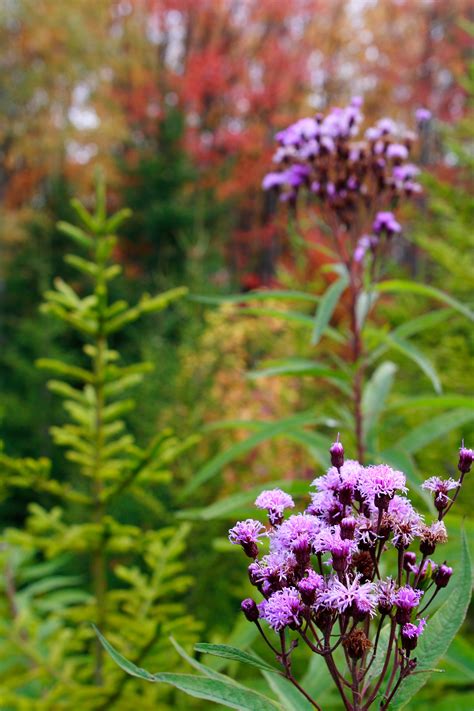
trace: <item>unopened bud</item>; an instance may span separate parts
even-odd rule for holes
[[[447,586],[453,572],[453,569],[445,564],[442,564],[435,570],[432,577],[435,583],[438,588],[443,588]]]
[[[247,619],[252,622],[256,622],[259,617],[259,611],[256,602],[251,598],[247,598],[242,601],[241,605],[241,609]]]
[[[331,456],[331,462],[333,466],[339,469],[343,466],[344,462],[344,449],[342,443],[338,440],[332,444],[329,451]]]
[[[459,456],[458,469],[462,474],[466,474],[470,471],[472,463],[474,459],[474,451],[463,446],[462,445],[459,451]]]

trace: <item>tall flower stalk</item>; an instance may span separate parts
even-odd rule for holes
[[[410,160],[417,135],[400,127],[389,118],[383,118],[366,130],[363,136],[359,135],[362,122],[361,99],[356,96],[348,107],[332,109],[327,115],[301,119],[276,135],[278,146],[273,158],[278,170],[268,173],[263,180],[263,189],[278,191],[281,200],[288,203],[296,211],[304,196],[306,205],[314,205],[329,228],[329,241],[338,264],[339,284],[332,287],[331,300],[348,288],[348,320],[351,334],[347,358],[352,365],[352,392],[355,436],[359,462],[365,459],[365,434],[363,430],[362,396],[367,355],[363,340],[363,324],[375,300],[373,287],[381,276],[393,238],[400,234],[401,226],[393,213],[404,200],[420,193],[422,188],[416,179],[420,169]],[[429,113],[418,114],[418,123],[427,122]],[[320,336],[316,332],[313,344]]]

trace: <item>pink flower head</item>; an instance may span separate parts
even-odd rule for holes
[[[405,475],[401,472],[393,469],[386,465],[382,464],[375,466],[370,466],[365,468],[359,484],[359,488],[361,493],[364,498],[378,506],[383,502],[383,507],[387,508],[390,499],[392,499],[396,491],[407,492]]]
[[[397,607],[402,610],[411,610],[419,604],[420,600],[424,593],[420,589],[415,589],[409,585],[404,586],[399,588],[395,596],[395,603]]]
[[[351,582],[347,576],[345,583],[341,582],[336,576],[331,577],[328,583],[327,589],[320,594],[319,598],[320,604],[328,609],[342,613],[352,606],[356,608],[358,613],[367,613],[374,616],[377,599],[374,593],[375,588],[375,584],[371,582],[360,583],[360,576],[357,574]]]
[[[265,601],[259,605],[260,616],[267,621],[270,626],[276,631],[280,631],[287,626],[298,627],[301,625],[301,613],[304,609],[299,592],[293,587],[289,587],[276,592]]]
[[[326,585],[324,577],[318,574],[311,568],[307,570],[307,576],[302,578],[297,585],[299,592],[304,603],[308,605],[314,605],[320,592],[325,589]]]
[[[422,617],[419,621],[418,625],[408,622],[403,625],[401,631],[401,639],[403,648],[407,651],[412,651],[417,645],[419,637],[422,633],[426,624],[426,619]]]
[[[387,211],[385,212],[378,212],[373,223],[372,227],[375,234],[379,234],[385,231],[389,236],[401,232],[401,226],[396,220],[393,213]]]
[[[417,121],[417,122],[422,123],[428,122],[432,117],[432,112],[425,108],[421,107],[422,108],[418,108],[415,112],[415,117]]]
[[[402,625],[410,622],[411,613],[414,608],[417,607],[423,594],[424,594],[422,590],[412,588],[409,584],[399,588],[395,595],[395,604],[397,609],[396,616],[396,621]]]
[[[442,512],[448,505],[451,500],[448,495],[448,491],[458,488],[461,484],[459,482],[451,478],[447,479],[442,479],[439,477],[433,476],[428,479],[422,484],[422,488],[426,490],[434,492],[434,501],[437,511]]]
[[[389,614],[391,611],[395,602],[395,581],[389,577],[384,580],[379,581],[376,586],[376,590],[377,602],[380,612],[384,614]]]
[[[407,637],[411,638],[415,637],[419,637],[422,633],[426,625],[426,618],[423,618],[418,621],[419,622],[418,626],[412,623],[407,623],[403,626],[402,630],[402,634]]]
[[[351,539],[342,538],[339,525],[335,527],[322,529],[316,536],[313,543],[313,547],[316,553],[322,553],[327,552],[331,553],[332,558],[331,562],[335,570],[342,572],[346,570],[349,564],[351,556],[357,549],[357,545],[355,541]]]
[[[397,125],[392,119],[388,118],[382,118],[376,123],[376,127],[380,132],[382,134],[397,134]]]
[[[270,534],[270,546],[272,552],[287,551],[292,550],[293,546],[304,537],[310,546],[321,527],[321,523],[316,517],[309,514],[298,514],[291,516]]]
[[[268,510],[268,518],[273,525],[277,525],[281,523],[285,509],[294,507],[294,502],[291,496],[277,487],[276,489],[263,491],[257,498],[255,502],[255,507]]]
[[[407,159],[409,154],[407,147],[405,145],[396,143],[391,143],[387,148],[386,155],[388,159],[400,161]]]
[[[244,521],[237,522],[235,526],[229,530],[229,541],[235,545],[241,545],[244,551],[249,557],[254,558],[258,557],[258,546],[259,540],[263,535],[266,529],[259,521],[252,519],[248,519]]]
[[[392,542],[396,548],[407,548],[417,536],[421,534],[422,517],[417,513],[408,499],[399,495],[395,495],[393,499],[389,502],[388,509],[383,518],[382,524],[386,527],[393,533]]]

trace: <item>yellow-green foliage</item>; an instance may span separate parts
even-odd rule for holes
[[[194,641],[198,625],[185,611],[183,599],[192,582],[180,560],[189,530],[188,524],[173,527],[160,493],[172,477],[171,466],[178,456],[195,443],[194,437],[181,442],[169,429],[159,433],[145,446],[138,446],[123,417],[136,405],[127,395],[152,367],[149,363],[123,364],[112,341],[117,333],[146,313],[158,312],[186,291],[178,288],[153,297],[145,294],[133,308],[123,301],[110,300],[109,283],[120,274],[120,267],[112,262],[116,230],[128,213],[124,210],[107,219],[103,183],[98,184],[96,213],[91,214],[78,202],[73,203],[83,227],[62,223],[58,225],[87,255],[71,254],[66,259],[93,287],[81,293],[58,277],[53,290],[46,292],[43,310],[69,325],[85,345],[73,364],[44,358],[37,364],[55,374],[48,387],[65,402],[66,422],[51,429],[52,438],[74,466],[74,474],[67,482],[43,459],[16,460],[0,453],[1,487],[29,488],[48,495],[54,506],[31,505],[24,530],[8,529],[1,552],[4,572],[0,620],[0,694],[2,711],[86,711],[111,709],[121,711],[169,708],[170,692],[156,685],[146,686],[124,675],[104,654],[91,626],[94,622],[122,652],[138,663],[154,668],[176,669],[178,662],[168,639],[171,633],[185,645]],[[130,501],[147,508],[154,527],[144,531],[128,512]]]

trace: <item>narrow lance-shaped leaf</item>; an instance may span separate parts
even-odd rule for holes
[[[262,442],[276,436],[284,434],[293,426],[309,424],[318,419],[314,413],[303,413],[293,417],[283,419],[277,422],[271,422],[260,430],[252,435],[247,439],[237,443],[219,454],[208,462],[195,474],[193,478],[185,488],[181,498],[184,498],[195,490],[204,483],[219,473],[226,464],[241,456],[249,451]]]
[[[319,341],[329,323],[338,302],[342,294],[345,290],[349,282],[348,277],[344,275],[329,287],[321,299],[316,312],[313,331],[311,339],[311,344],[316,345]]]
[[[393,334],[386,334],[385,339],[386,343],[391,347],[414,362],[425,374],[429,378],[433,385],[434,390],[438,393],[441,393],[442,389],[439,378],[433,366],[423,353],[415,346],[411,343]]]
[[[389,361],[385,361],[375,371],[366,385],[364,389],[362,401],[363,425],[363,430],[366,441],[371,441],[373,430],[384,407],[386,399],[391,389],[397,368],[395,364]]]
[[[230,660],[239,662],[273,673],[279,673],[281,671],[252,654],[248,652],[229,645],[221,644],[198,643],[193,648],[198,652],[208,654]]]
[[[272,362],[272,364],[262,370],[250,371],[247,375],[248,378],[254,380],[266,377],[279,376],[310,376],[329,377],[338,380],[349,380],[346,375],[336,370],[332,370],[326,366],[308,359],[290,358],[284,360]]]
[[[417,294],[431,298],[446,304],[465,316],[470,320],[474,322],[474,313],[468,307],[444,292],[434,287],[409,280],[389,280],[378,283],[375,287],[377,291],[384,293],[410,293]]]
[[[261,694],[234,683],[231,679],[225,680],[189,674],[162,673],[152,674],[144,669],[139,667],[128,660],[116,650],[103,636],[98,629],[94,627],[100,642],[116,664],[130,675],[149,682],[160,682],[169,684],[193,697],[207,700],[242,711],[281,711],[281,706]]]
[[[422,424],[412,430],[398,441],[394,446],[399,450],[414,454],[431,442],[444,435],[448,432],[474,420],[474,410],[465,408],[460,408],[445,413]]]

